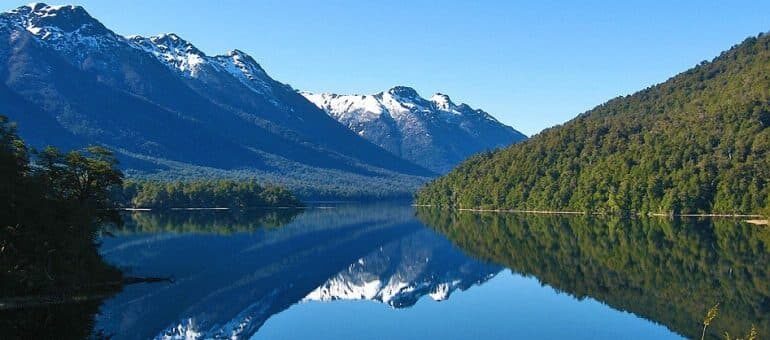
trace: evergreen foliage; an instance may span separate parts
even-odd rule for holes
[[[562,125],[548,129],[527,141],[493,153],[485,153],[470,158],[446,176],[436,179],[418,192],[416,202],[420,204],[466,208],[499,208],[623,213],[644,212],[677,214],[692,213],[761,213],[770,203],[770,128],[770,36],[759,34],[723,53],[712,61],[701,64],[664,82],[631,95],[611,100]]]
[[[97,251],[96,240],[99,226],[108,221],[114,221],[115,214],[105,209],[111,206],[109,195],[110,188],[122,184],[122,174],[116,167],[117,163],[112,153],[102,147],[90,147],[84,150],[62,153],[52,147],[35,154],[35,162],[30,161],[29,152],[24,143],[17,135],[15,127],[4,116],[0,116],[0,207],[0,267],[0,296],[8,296],[80,290],[113,288],[120,285],[121,275],[118,270],[104,263]]]
[[[303,204],[290,192],[282,187],[270,185],[262,186],[254,180],[240,180],[220,179],[218,180],[204,180],[170,181],[171,182],[142,180],[136,181],[127,181],[119,195],[124,204],[131,207],[152,208],[190,208],[223,207],[232,208],[255,207],[297,207]]]

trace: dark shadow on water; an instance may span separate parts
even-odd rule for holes
[[[105,337],[106,333],[94,331],[95,317],[104,298],[96,298],[86,302],[76,303],[65,303],[10,310],[0,310],[0,338],[5,339],[82,339],[90,337]]]
[[[112,330],[106,330],[96,327],[96,319],[102,303],[125,288],[145,287],[152,290],[173,284],[173,279],[165,272],[155,276],[133,275],[129,271],[121,278],[114,267],[103,263],[101,258],[91,244],[84,242],[79,243],[71,242],[65,227],[60,226],[28,242],[45,242],[50,249],[52,244],[71,245],[67,248],[57,247],[59,253],[79,255],[80,260],[73,267],[73,257],[55,257],[50,272],[58,277],[65,277],[56,282],[78,282],[78,286],[72,285],[62,288],[52,287],[46,290],[37,290],[25,295],[0,295],[0,339],[55,338],[76,339],[89,337],[102,338],[119,336]],[[107,243],[133,235],[172,234],[188,233],[215,234],[252,233],[261,229],[277,228],[292,221],[302,211],[298,209],[252,209],[248,210],[214,211],[173,211],[154,213],[144,213],[122,214],[123,223],[110,224],[101,228],[102,238],[99,243]],[[8,282],[3,282],[4,287],[16,287]],[[27,239],[18,236],[17,244]],[[24,257],[15,262],[27,263]],[[73,244],[82,245],[82,250],[77,249]]]

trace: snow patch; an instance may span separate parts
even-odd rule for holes
[[[125,42],[125,38],[115,34],[107,29],[95,19],[91,17],[82,7],[69,5],[59,6],[50,6],[43,3],[32,3],[1,14],[0,21],[5,25],[10,25],[14,32],[12,36],[18,37],[18,31],[24,31],[28,32],[43,44],[47,45],[60,52],[73,58],[76,63],[84,61],[88,53],[117,47],[120,43]]]
[[[206,56],[199,50],[195,46],[173,33],[168,33],[146,38],[139,36],[134,36],[130,37],[130,41],[137,47],[151,54],[163,63],[173,69],[178,70],[182,74],[189,77],[196,77],[201,67],[206,61]]]
[[[490,121],[495,124],[500,124],[495,118],[481,110],[476,110],[465,104],[456,105],[447,95],[438,92],[429,99],[421,98],[415,90],[407,87],[399,86],[373,95],[342,95],[330,93],[322,93],[300,92],[304,97],[358,134],[363,136],[363,128],[369,123],[380,120],[386,117],[395,121],[399,126],[403,126],[407,131],[414,130],[414,134],[426,135],[420,127],[428,121],[438,119],[445,124],[460,126],[464,120],[481,118]]]

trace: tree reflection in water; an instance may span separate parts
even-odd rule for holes
[[[720,302],[720,314],[709,328],[709,337],[720,339],[725,331],[731,334],[744,334],[753,324],[759,328],[760,338],[769,336],[770,327],[770,230],[729,219],[693,219],[671,220],[660,218],[636,218],[632,219],[553,216],[491,213],[451,212],[419,208],[418,217],[428,225],[444,234],[457,245],[473,256],[500,264],[524,275],[534,276],[543,283],[581,299],[590,297],[603,302],[616,309],[628,311],[667,326],[672,330],[689,338],[700,337],[703,318],[710,307]]]

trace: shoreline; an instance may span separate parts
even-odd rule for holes
[[[699,214],[677,214],[655,213],[632,213],[625,216],[630,216],[669,217],[697,217],[724,218],[737,218],[746,219],[745,222],[757,225],[770,225],[770,220],[761,219],[765,216],[754,214],[719,214],[715,213]],[[532,210],[510,209],[494,209],[472,208],[447,208],[450,210],[476,212],[514,213],[527,214],[554,215],[582,215],[603,216],[614,215],[612,214],[591,212],[573,211],[545,210]],[[413,207],[437,207],[433,205],[416,204],[412,204]],[[624,216],[622,213],[617,216]],[[442,207],[441,209],[446,209]]]
[[[152,208],[122,208],[108,209],[111,210],[130,212],[142,212],[165,211],[220,211],[237,210],[260,209],[270,210],[287,209],[304,209],[308,207],[304,206],[258,206],[256,207],[237,207],[233,208],[229,207],[174,207]]]
[[[604,215],[597,213],[591,213],[575,211],[563,211],[541,210],[529,210],[507,209],[490,209],[468,208],[459,208],[455,210],[461,211],[484,212],[512,213],[540,214],[547,215]]]

